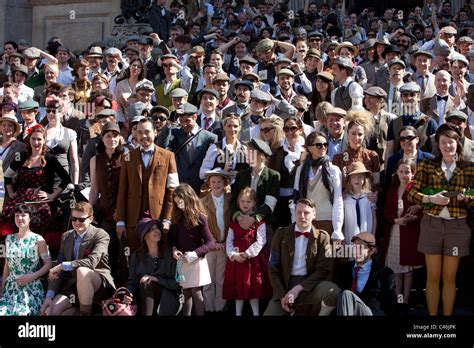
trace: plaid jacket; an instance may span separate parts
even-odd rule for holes
[[[408,194],[409,201],[416,204],[422,204],[422,200],[425,195],[421,191],[426,188],[441,189],[448,191],[460,191],[464,188],[474,188],[474,164],[467,162],[457,163],[456,168],[449,182],[448,182],[442,169],[440,161],[426,159],[418,164],[416,174],[411,188]],[[469,205],[474,207],[474,200],[460,202],[455,198],[451,198],[447,207],[451,217],[456,218],[467,216],[467,209]],[[434,215],[438,215],[445,206],[435,205],[431,208],[424,207],[424,212]]]

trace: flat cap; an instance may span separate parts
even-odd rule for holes
[[[459,38],[457,42],[460,43],[465,43],[474,44],[474,40],[471,37],[467,36],[463,36]]]
[[[135,47],[131,46],[127,46],[123,51],[126,53],[126,52],[131,50],[132,51],[133,51],[138,54],[140,53],[139,49]]]
[[[333,114],[336,115],[343,117],[345,117],[347,116],[347,112],[344,109],[336,107],[332,107],[334,108],[329,109],[327,113],[327,115]]]
[[[113,131],[118,133],[119,135],[120,133],[120,129],[117,123],[115,122],[107,122],[103,127],[101,132],[101,136],[102,136],[106,133],[110,131]]]
[[[465,113],[459,110],[453,110],[445,116],[445,120],[447,121],[452,118],[457,118],[463,120],[463,121],[467,121],[468,117]]]
[[[375,97],[379,97],[386,98],[387,96],[387,92],[386,94],[385,90],[380,87],[376,86],[374,86],[367,88],[364,92],[364,94]]]
[[[284,69],[280,69],[277,75],[277,76],[284,75],[288,76],[293,77],[295,76],[294,72],[292,70],[285,68]]]
[[[24,65],[20,65],[18,66],[13,68],[13,70],[16,72],[17,71],[21,72],[27,76],[28,76],[28,68]]]
[[[136,102],[132,104],[127,108],[129,118],[132,117],[139,115],[142,115],[143,113],[147,108],[146,109],[146,104],[142,102]]]
[[[250,65],[256,65],[257,63],[257,61],[253,58],[249,56],[245,56],[239,59],[239,61],[240,65],[242,63],[246,63]]]
[[[150,81],[145,81],[140,84],[136,86],[136,91],[143,90],[148,90],[152,92],[156,91],[153,85]]]
[[[20,111],[35,109],[38,109],[40,104],[32,99],[28,99],[28,100],[19,103],[18,107]]]
[[[461,54],[452,54],[451,58],[450,60],[451,64],[457,61],[461,61],[463,63],[467,66],[469,66],[469,62],[465,56]]]
[[[190,103],[184,103],[181,109],[177,110],[176,111],[178,115],[185,115],[183,114],[190,115],[197,114],[198,110],[198,108],[192,104]]]
[[[403,60],[398,59],[395,59],[391,60],[388,64],[388,66],[389,68],[393,66],[394,65],[400,65],[404,68],[406,68],[406,65]]]
[[[421,93],[421,89],[419,85],[417,83],[413,82],[409,82],[404,84],[403,84],[399,91],[400,91],[400,93],[416,92]]]
[[[170,97],[173,98],[187,97],[188,96],[188,92],[185,90],[181,88],[174,88],[169,94]]]
[[[318,50],[314,48],[310,48],[307,52],[305,58],[311,57],[315,57],[316,58],[321,59],[321,52]]]
[[[275,65],[282,63],[286,63],[291,64],[293,63],[291,60],[284,56],[279,57],[275,62]]]
[[[218,73],[214,78],[212,82],[214,83],[219,82],[225,81],[229,82],[230,80],[229,76],[225,73]]]
[[[251,79],[255,79],[255,81],[260,81],[260,79],[259,75],[253,72],[249,72],[242,76],[243,79],[252,82],[254,81]]]
[[[346,69],[348,69],[352,71],[354,70],[353,61],[352,63],[351,59],[343,57],[338,57],[334,62],[334,64],[338,65]]]
[[[323,38],[324,36],[321,32],[317,31],[313,31],[308,34],[308,38],[315,37],[319,37]]]
[[[214,96],[215,98],[219,98],[219,92],[218,94],[217,90],[210,88],[205,88],[201,90],[198,95],[198,99],[200,100],[203,94],[210,94]]]
[[[254,86],[252,82],[244,79],[244,80],[237,81],[234,85],[236,89],[240,86],[244,86],[247,87],[251,92],[254,88]]]
[[[260,100],[258,101],[268,102],[268,103],[272,101],[270,94],[259,89],[253,89],[251,93],[251,99]]]
[[[65,52],[70,53],[70,49],[67,47],[62,45],[57,48],[57,52]]]
[[[129,128],[131,128],[136,124],[140,122],[142,120],[146,119],[146,117],[141,115],[136,115],[138,116],[133,116],[129,121]]]
[[[26,58],[35,59],[40,57],[41,52],[38,48],[34,47],[30,47],[30,48],[25,49],[22,53]]]
[[[12,102],[4,102],[0,104],[0,109],[12,110],[17,111],[17,104],[16,104]]]
[[[153,44],[153,39],[151,37],[147,37],[145,36],[141,38],[139,42],[140,45],[148,45],[153,46],[154,42]]]
[[[164,106],[158,105],[156,106],[155,106],[150,110],[150,114],[152,117],[154,113],[161,113],[165,114],[168,119],[170,115],[170,113],[169,109]]]
[[[441,28],[440,32],[443,33],[447,34],[451,34],[455,35],[457,34],[457,30],[454,27],[450,26],[446,26],[442,28]]]
[[[102,110],[96,114],[96,117],[102,116],[105,117],[112,116],[116,117],[116,111],[112,109],[104,109]]]
[[[137,35],[131,35],[127,37],[126,42],[135,41],[140,42],[140,37]]]
[[[269,146],[265,141],[258,139],[252,138],[248,143],[248,145],[258,151],[267,156],[271,156],[272,154],[271,148]]]
[[[414,53],[414,57],[416,57],[420,55],[423,55],[428,57],[432,59],[434,58],[433,54],[429,51],[423,50],[419,50]]]
[[[261,40],[260,40],[256,47],[256,52],[259,53],[269,50],[273,48],[275,44],[274,44],[273,40],[266,38]]]

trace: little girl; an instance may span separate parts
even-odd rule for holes
[[[178,262],[178,271],[186,278],[179,283],[183,287],[184,299],[183,314],[187,316],[191,315],[192,308],[194,304],[194,311],[196,315],[204,315],[204,300],[201,287],[211,283],[211,279],[207,262],[205,256],[214,246],[214,242],[208,226],[207,218],[203,204],[192,188],[187,184],[182,184],[176,188],[173,194],[174,205],[171,230],[170,231],[173,256]]]
[[[244,229],[236,222],[231,222],[226,241],[226,251],[230,261],[226,265],[223,293],[223,298],[227,300],[236,300],[236,315],[241,317],[243,305],[245,300],[249,300],[254,317],[259,315],[259,299],[264,298],[268,298],[272,296],[272,289],[269,281],[268,272],[268,250],[264,248],[266,241],[266,226],[264,221],[260,220],[248,229]],[[237,202],[239,207],[240,212],[247,215],[253,213],[256,207],[257,199],[256,192],[249,187],[245,187],[239,194]]]
[[[413,268],[424,266],[424,255],[416,250],[420,233],[420,225],[422,214],[422,209],[418,206],[408,201],[408,192],[412,185],[412,179],[414,178],[416,167],[416,162],[412,159],[401,159],[397,164],[396,173],[388,192],[384,213],[384,217],[387,222],[385,226],[382,251],[382,258],[385,258],[385,265],[391,268],[395,274],[396,289],[397,295],[402,295],[403,303],[408,304],[411,289],[413,280]]]
[[[370,202],[368,198],[371,189],[370,182],[370,178],[371,172],[367,170],[362,162],[356,161],[351,164],[348,168],[345,181],[346,187],[346,191],[344,201],[344,235],[346,243],[350,245],[353,236],[362,232],[367,232],[375,235],[376,227],[376,205]]]

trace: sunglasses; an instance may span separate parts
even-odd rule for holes
[[[91,217],[92,216],[88,216],[84,218],[82,218],[71,216],[71,221],[74,222],[78,221],[82,223],[86,221],[87,219]]]
[[[264,128],[261,128],[260,131],[265,134],[266,134],[271,131],[275,129],[275,127],[268,127]]]
[[[152,116],[152,120],[156,122],[157,121],[161,122],[165,122],[167,119],[166,117],[162,116]]]
[[[412,141],[418,137],[411,135],[413,136],[400,136],[400,142],[411,141]]]
[[[297,131],[300,128],[296,126],[286,127],[287,126],[283,127],[283,131],[286,133],[289,132],[293,133]]]
[[[304,108],[296,108],[298,112],[304,112],[307,110]]]
[[[54,109],[48,108],[50,109],[46,109],[46,113],[51,113],[55,114],[59,112],[59,109]]]
[[[308,146],[310,147],[315,146],[316,148],[321,149],[324,147],[326,148],[328,147],[328,143],[327,142],[325,143],[315,143]]]

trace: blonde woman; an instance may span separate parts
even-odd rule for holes
[[[283,129],[284,124],[283,119],[276,115],[271,115],[268,117],[262,118],[260,121],[260,133],[261,139],[265,141],[270,147],[273,153],[279,148],[280,148],[285,138],[285,135]]]

